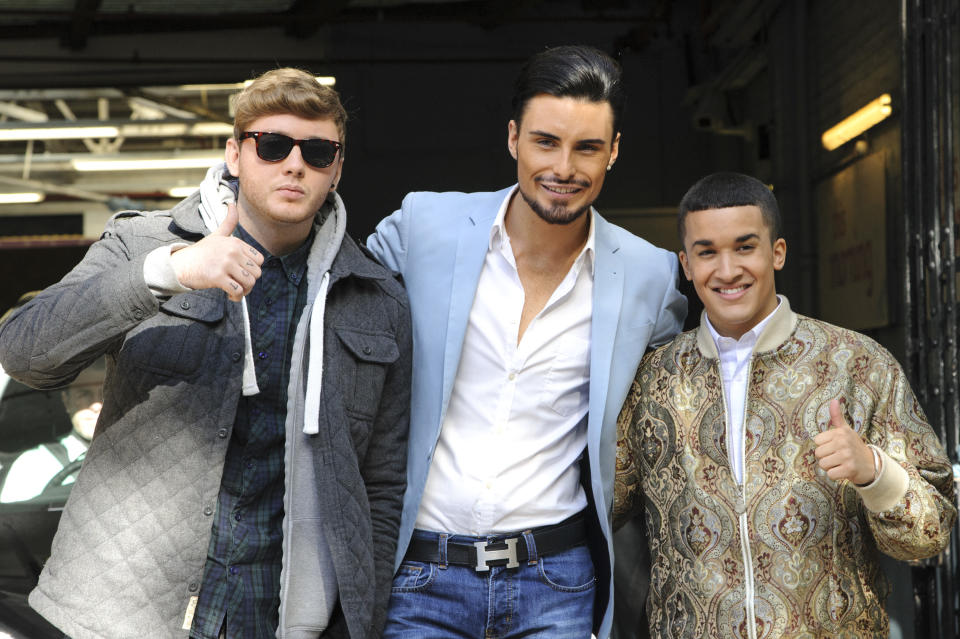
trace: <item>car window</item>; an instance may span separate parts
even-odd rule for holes
[[[64,389],[38,390],[30,388],[11,378],[0,369],[0,506],[50,497],[62,501],[76,477],[93,434],[102,403],[103,366],[101,361],[80,374],[75,381]]]

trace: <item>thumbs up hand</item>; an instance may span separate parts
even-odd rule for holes
[[[815,436],[813,440],[816,445],[815,454],[819,461],[819,465],[832,480],[848,479],[855,484],[862,486],[871,483],[875,477],[874,458],[873,453],[857,432],[850,427],[843,417],[838,400],[834,399],[830,403],[829,408],[831,423],[829,428]]]
[[[239,215],[236,204],[229,204],[226,217],[216,230],[196,243],[174,251],[171,255],[171,262],[178,281],[183,285],[195,290],[217,288],[225,291],[231,300],[239,301],[250,291],[261,274],[260,266],[265,258],[261,253],[232,234],[238,223]]]

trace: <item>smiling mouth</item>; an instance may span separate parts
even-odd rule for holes
[[[722,295],[730,296],[739,294],[749,288],[750,284],[746,284],[735,287],[725,288],[720,287],[713,289]]]
[[[553,185],[541,183],[541,186],[545,189],[553,193],[560,195],[567,195],[581,191],[581,187],[572,185]]]

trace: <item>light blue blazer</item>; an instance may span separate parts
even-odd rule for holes
[[[410,541],[433,454],[451,395],[472,304],[489,243],[491,227],[510,188],[490,193],[411,193],[404,198],[402,208],[380,222],[366,245],[385,265],[401,274],[410,299],[413,324],[413,367],[407,481],[396,559],[398,567]],[[604,509],[596,521],[605,543],[594,549],[609,556],[609,569],[598,571],[598,602],[607,602],[597,636],[602,639],[608,635],[612,619],[612,546],[611,513],[614,490],[616,422],[641,358],[649,346],[667,341],[679,331],[686,313],[686,300],[676,289],[678,259],[670,252],[659,249],[596,215],[593,308],[591,335],[587,453],[592,501]]]

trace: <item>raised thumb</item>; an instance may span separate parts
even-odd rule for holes
[[[846,424],[838,399],[832,399],[829,405],[829,411],[831,419],[831,427],[836,428],[842,427]]]
[[[235,203],[229,203],[227,206],[227,213],[224,219],[216,230],[211,234],[226,237],[231,236],[238,223],[239,215],[237,207]]]

